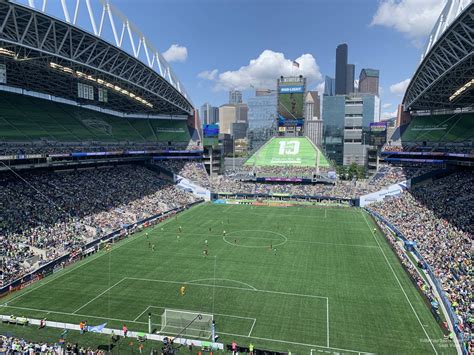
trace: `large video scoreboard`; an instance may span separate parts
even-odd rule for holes
[[[302,132],[304,124],[304,96],[306,89],[306,80],[303,76],[293,77],[285,77],[281,76],[278,80],[277,84],[278,88],[278,130],[280,133],[291,132]]]
[[[380,147],[384,145],[386,143],[387,139],[387,123],[385,122],[374,122],[369,124],[370,133],[369,138],[370,136],[369,143],[370,145]]]

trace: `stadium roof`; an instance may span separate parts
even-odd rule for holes
[[[176,115],[193,115],[193,106],[182,85],[173,73],[167,62],[129,20],[105,0],[100,0],[102,15],[100,23],[96,23],[90,0],[69,2],[69,6],[74,3],[72,10],[66,8],[66,2],[62,2],[64,13],[64,20],[58,18],[46,13],[48,3],[44,0],[42,9],[35,9],[33,0],[28,2],[31,7],[12,1],[0,1],[0,64],[6,65],[6,85],[48,94],[103,107],[130,114]],[[96,93],[100,87],[107,91],[107,102],[99,102],[95,93],[94,102],[78,98],[78,83],[86,84],[94,87]],[[112,29],[115,45],[108,40],[105,35],[107,25]],[[93,31],[77,27],[79,23],[85,23],[84,19],[89,19]],[[116,30],[121,25],[121,34]],[[80,13],[81,5],[86,9]]]
[[[405,110],[411,110],[455,109],[473,106],[474,100],[474,0],[448,0],[429,38],[420,63],[406,91],[403,101]]]

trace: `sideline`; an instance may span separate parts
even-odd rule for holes
[[[435,347],[433,343],[421,321],[404,289],[400,281],[388,259],[378,240],[372,230],[369,224],[365,215],[365,212],[361,209],[360,211],[367,225],[371,234],[375,240],[379,247],[380,251],[381,251],[386,262],[393,274],[398,284],[410,306],[420,326],[434,351],[435,354],[439,354]]]

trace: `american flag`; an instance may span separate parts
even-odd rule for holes
[[[300,64],[298,62],[294,61],[292,62],[294,63],[292,63],[294,67],[299,68],[300,66]]]

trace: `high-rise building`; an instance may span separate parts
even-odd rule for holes
[[[344,126],[345,108],[345,95],[337,95],[335,96],[323,96],[322,114],[323,124],[323,147],[327,157],[332,160],[338,165],[342,165],[343,161]]]
[[[348,45],[344,43],[337,46],[336,53],[336,61],[335,80],[336,84],[335,89],[335,95],[343,95],[347,93],[347,75],[348,53]]]
[[[361,70],[359,77],[359,93],[368,93],[379,96],[379,70],[373,69],[365,68]]]
[[[247,122],[248,110],[248,106],[245,104],[226,104],[219,107],[219,132],[223,134],[232,134],[232,124],[236,122]]]
[[[208,103],[206,103],[201,106],[200,110],[200,114],[201,122],[204,124],[214,124],[218,122],[219,122],[219,108],[213,106]]]
[[[355,65],[353,64],[347,64],[346,69],[346,94],[351,94],[355,92],[354,88],[355,70]]]
[[[320,117],[320,100],[319,93],[316,91],[308,91],[305,93],[304,100],[304,118],[307,120],[313,119],[315,116],[318,120]]]
[[[323,113],[322,115],[324,123],[323,144],[325,150],[328,157],[333,160],[339,165],[349,165],[354,162],[359,165],[365,165],[367,156],[368,138],[368,129],[371,122],[378,122],[380,119],[380,100],[377,95],[367,94],[354,94],[350,95],[323,96]]]
[[[334,96],[335,94],[335,78],[329,77],[330,76],[325,76],[325,80],[324,95],[327,96]]]
[[[379,121],[380,117],[380,100],[377,95],[367,94],[359,94],[346,97],[345,102],[344,140],[343,155],[343,165],[350,165],[354,163],[362,166],[366,165],[367,159],[367,151],[369,144],[369,129],[370,123]]]
[[[236,122],[232,123],[231,128],[231,134],[234,139],[245,139],[247,135],[248,125],[249,124],[245,121],[238,121],[240,122]]]
[[[254,150],[258,148],[266,142],[270,137],[274,136],[276,132],[277,114],[277,95],[275,90],[257,90],[255,98],[249,98],[248,103],[249,110],[248,113],[248,133],[249,149]]]
[[[305,120],[305,124],[304,135],[310,139],[316,146],[320,147],[322,146],[323,128],[323,121],[316,117],[311,118],[313,119],[307,119]]]
[[[229,104],[235,104],[233,105],[240,104],[243,102],[242,99],[242,95],[241,91],[237,90],[232,90],[230,91],[229,92]]]

